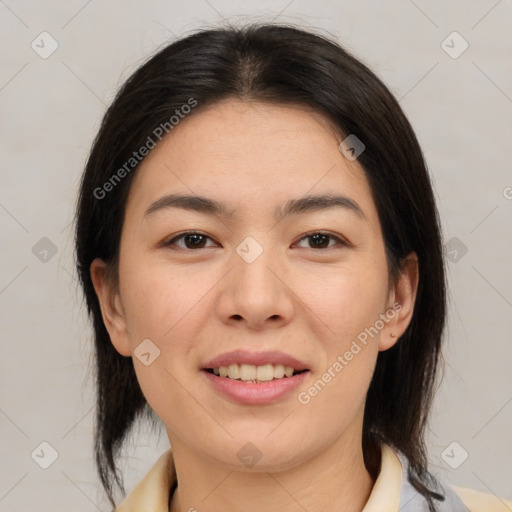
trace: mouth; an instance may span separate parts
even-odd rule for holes
[[[268,383],[277,380],[286,379],[310,371],[309,369],[294,369],[293,367],[280,364],[273,364],[255,365],[240,363],[235,363],[228,366],[221,366],[210,368],[204,368],[203,370],[217,377],[254,384]]]
[[[208,384],[214,392],[235,404],[247,406],[262,406],[274,404],[290,397],[294,390],[301,386],[305,385],[305,380],[312,371],[308,369],[297,370],[292,367],[276,364],[267,364],[258,366],[246,364],[238,364],[234,363],[227,366],[222,366],[210,368],[203,368],[201,372],[205,377]]]

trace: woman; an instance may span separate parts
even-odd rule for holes
[[[424,435],[435,385],[445,317],[445,279],[439,221],[427,169],[412,128],[392,95],[370,70],[335,43],[317,35],[288,26],[254,25],[246,27],[201,31],[165,47],[130,77],[105,115],[82,180],[77,211],[76,246],[78,271],[94,326],[97,362],[96,462],[101,480],[114,508],[114,482],[125,492],[115,464],[122,443],[137,417],[159,418],[165,425],[171,447],[116,510],[123,511],[321,511],[435,511],[500,510],[501,501],[489,495],[482,509],[468,491],[456,491],[434,479],[428,472]]]

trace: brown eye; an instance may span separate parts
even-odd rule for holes
[[[300,240],[300,242],[309,239],[309,248],[316,249],[323,249],[330,248],[336,245],[346,245],[346,243],[338,237],[329,233],[316,232],[307,235]],[[337,242],[337,243],[329,245],[331,241]]]
[[[172,239],[165,243],[165,246],[175,246],[181,249],[201,249],[206,248],[205,244],[207,240],[211,240],[209,237],[201,233],[195,232],[188,232],[180,235]],[[176,242],[183,241],[181,245]]]

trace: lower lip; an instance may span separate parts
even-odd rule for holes
[[[310,372],[308,371],[292,376],[261,383],[249,383],[224,377],[217,376],[203,369],[202,372],[217,391],[229,399],[237,403],[248,405],[258,405],[271,404],[279,401],[288,395],[301,384]]]

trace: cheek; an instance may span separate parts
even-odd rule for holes
[[[196,364],[197,359],[192,353],[195,349],[194,340],[200,338],[204,322],[204,309],[212,307],[206,292],[214,285],[215,279],[198,279],[196,271],[183,270],[170,272],[170,268],[160,265],[142,265],[138,267],[126,267],[122,277],[125,288],[123,303],[130,342],[134,353],[133,362],[138,381],[142,391],[152,409],[170,424],[176,422],[176,416],[166,417],[169,412],[182,409],[184,404],[191,399],[184,386],[186,378],[198,371]],[[142,341],[147,339],[154,343],[157,356],[151,364],[146,366],[137,356],[137,348]],[[194,421],[200,421],[201,408],[196,409]]]
[[[306,310],[315,314],[307,313],[311,319],[316,319],[319,324],[323,325],[322,335],[318,332],[320,339],[328,340],[332,344],[339,348],[345,343],[356,336],[362,331],[376,322],[385,304],[387,291],[387,276],[385,267],[376,263],[363,265],[359,268],[353,266],[335,270],[331,269],[325,272],[310,276],[307,280],[298,279],[296,285],[297,294],[307,306]]]
[[[367,346],[337,373],[334,368],[319,377],[306,392],[311,397],[308,412],[308,418],[315,418],[315,423],[312,427],[326,437],[336,438],[340,432],[345,430],[355,422],[362,421],[366,395],[370,384],[377,355],[373,347]],[[327,383],[323,381],[328,374],[331,380]]]
[[[308,305],[315,314],[310,316],[313,322],[322,355],[315,375],[309,387],[302,390],[301,404],[310,400],[309,412],[314,419],[315,429],[320,429],[326,436],[339,434],[340,429],[346,428],[355,418],[359,418],[372,377],[378,353],[378,335],[368,334],[368,330],[379,318],[384,302],[386,289],[382,284],[382,280],[347,273],[330,279],[321,290],[313,295]]]
[[[387,292],[387,270],[381,261],[373,261],[359,266],[354,265],[316,278],[309,281],[310,286],[301,288],[302,297],[307,297],[307,310],[314,312],[314,315],[309,314],[311,325],[322,347],[322,357],[314,384],[314,389],[305,390],[311,397],[315,397],[315,406],[321,410],[321,415],[332,420],[332,425],[340,425],[340,410],[345,417],[353,417],[364,402],[365,396],[371,380],[377,358],[379,333],[372,329],[378,321],[385,305]],[[332,403],[340,406],[333,408]]]
[[[175,332],[186,327],[190,330],[194,322],[194,317],[204,307],[203,301],[211,284],[205,279],[198,279],[198,272],[173,268],[171,273],[169,266],[159,265],[142,265],[138,267],[126,267],[124,276],[120,277],[125,285],[124,301],[127,325],[132,343],[136,343],[139,338],[154,338],[163,342],[175,337]]]

